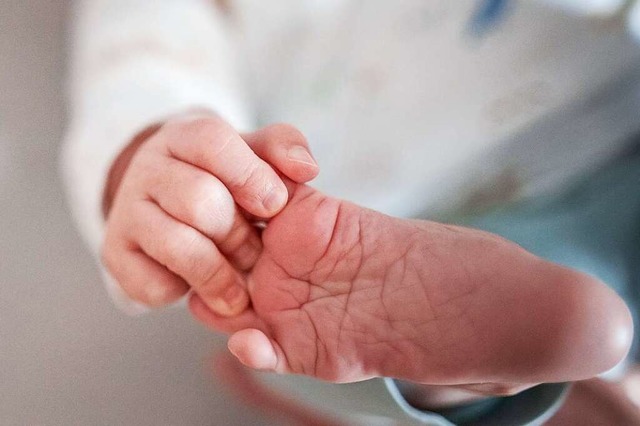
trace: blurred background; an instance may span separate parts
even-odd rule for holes
[[[43,0],[23,1],[3,0],[0,4],[0,425],[149,425],[264,424],[265,420],[224,394],[212,378],[208,362],[213,351],[226,345],[197,324],[181,309],[137,318],[127,317],[116,310],[106,296],[93,261],[81,242],[68,213],[59,176],[58,152],[65,121],[64,80],[66,27],[71,2]]]
[[[65,97],[66,47],[70,2],[45,0],[1,0],[0,5],[0,425],[48,424],[53,425],[120,424],[144,425],[267,424],[272,421],[225,393],[211,373],[211,354],[225,347],[225,343],[195,323],[184,310],[174,309],[132,318],[119,313],[107,298],[94,263],[80,239],[69,214],[59,174],[58,154],[65,127]],[[580,139],[581,146],[598,151],[601,134],[618,143],[606,149],[620,149],[640,128],[640,54],[630,39],[617,37],[599,39],[599,50],[627,48],[622,55],[612,54],[609,66],[597,68],[579,85],[598,88],[586,94],[578,107],[550,115],[516,135],[519,141],[542,140],[550,144],[561,139],[568,144]],[[507,147],[496,161],[514,155]],[[518,154],[525,163],[529,154],[520,150]],[[546,168],[531,171],[544,176]],[[590,58],[582,58],[585,67],[590,66]],[[592,143],[584,143],[585,134],[592,138]]]

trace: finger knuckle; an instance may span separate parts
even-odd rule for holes
[[[193,258],[197,253],[198,248],[197,237],[188,229],[181,229],[180,231],[168,233],[159,243],[159,249],[164,256],[166,264],[172,269],[176,269],[178,273],[187,270],[190,265],[189,259]]]
[[[200,139],[206,139],[227,134],[229,129],[225,122],[219,118],[215,117],[205,117],[203,118],[196,118],[189,123],[189,132]]]
[[[242,222],[237,221],[231,228],[227,234],[225,241],[225,246],[226,250],[231,251],[235,251],[239,249],[245,243],[250,241],[251,237],[251,228],[248,226],[243,226]]]
[[[188,195],[188,202],[185,203],[187,220],[197,228],[210,235],[223,231],[233,213],[234,201],[226,189],[221,183],[205,178],[200,178],[192,186]]]
[[[274,125],[269,128],[271,138],[274,142],[279,141],[286,140],[287,142],[299,144],[301,143],[305,145],[307,144],[306,138],[300,130],[294,126],[290,124],[284,123],[279,123]]]
[[[182,117],[168,120],[163,127],[170,131],[178,131],[182,133],[192,134],[196,133],[207,132],[218,127],[222,121],[221,119],[215,116],[196,116],[192,117]]]
[[[230,184],[232,192],[235,191],[241,192],[241,197],[244,197],[248,201],[260,201],[270,187],[268,180],[268,172],[258,164],[255,163],[246,165],[243,173],[238,174],[236,181]]]
[[[209,180],[202,177],[196,177],[191,183],[186,193],[186,201],[185,206],[187,219],[191,222],[200,225],[209,224],[213,216],[214,209],[220,198],[220,188],[214,183]]]
[[[131,300],[152,308],[164,306],[176,300],[180,297],[175,294],[175,290],[170,288],[162,283],[145,280],[118,280],[118,285]]]
[[[219,276],[223,268],[223,263],[219,261],[211,261],[204,264],[196,271],[194,278],[193,286],[199,289],[204,289],[209,288],[217,281],[215,277]]]
[[[170,238],[165,240],[163,248],[167,259],[167,266],[176,273],[188,280],[190,285],[198,286],[215,274],[216,263],[212,252],[201,235],[198,234],[197,231],[188,229],[184,231],[180,238]]]
[[[216,154],[223,151],[234,136],[233,130],[225,121],[218,117],[212,116],[208,117],[200,117],[189,120],[172,123],[169,128],[174,137],[169,138],[171,145],[178,143],[190,143],[199,145],[205,143],[210,145],[214,149]]]
[[[144,290],[139,296],[139,301],[151,307],[161,307],[172,303],[176,301],[186,293],[185,289],[179,286],[173,285],[172,283],[158,282],[149,282],[140,287]]]

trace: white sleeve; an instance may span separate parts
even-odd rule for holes
[[[113,160],[138,132],[170,115],[195,107],[204,107],[215,111],[237,128],[246,130],[250,125],[238,77],[231,27],[212,0],[78,0],[72,10],[73,27],[70,52],[69,105],[69,121],[62,154],[62,172],[73,216],[93,254],[97,257],[104,229],[101,207],[102,196],[107,174]],[[110,285],[110,293],[124,310],[136,310],[116,287]]]

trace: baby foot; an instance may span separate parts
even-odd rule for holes
[[[324,195],[307,186],[298,186],[286,208],[270,222],[263,234],[264,251],[247,279],[252,308],[235,318],[223,318],[211,313],[196,295],[189,304],[194,315],[214,329],[234,333],[228,347],[243,363],[254,368],[306,375],[334,382],[353,382],[381,375],[432,384],[508,383],[533,383],[588,378],[615,365],[627,353],[631,335],[630,317],[625,305],[613,292],[593,278],[541,260],[508,241],[488,233],[423,221],[395,219]]]

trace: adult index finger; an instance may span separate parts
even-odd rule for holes
[[[280,211],[287,202],[288,195],[285,185],[272,168],[264,161],[257,156],[233,128],[219,117],[213,116],[202,118],[195,118],[188,121],[182,120],[167,123],[164,135],[167,139],[167,147],[170,155],[201,168],[212,174],[222,181],[229,190],[238,204],[250,213],[259,217],[270,218]]]

